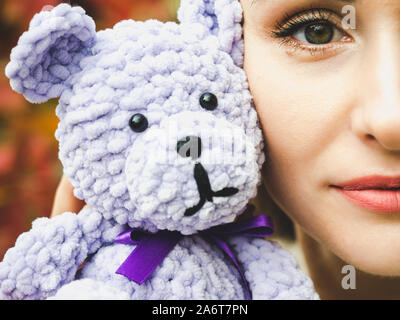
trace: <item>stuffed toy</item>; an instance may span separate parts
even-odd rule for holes
[[[255,209],[248,202],[255,197],[261,176],[260,171],[264,159],[262,134],[243,68],[242,9],[238,0],[183,0],[178,13],[179,23],[150,20],[143,22],[128,20],[119,22],[111,29],[96,32],[94,22],[82,8],[63,4],[34,16],[27,31],[19,39],[5,71],[12,88],[33,103],[41,103],[53,98],[60,98],[55,112],[60,120],[55,136],[59,142],[59,157],[77,198],[85,200],[88,205],[77,214],[67,212],[53,218],[38,218],[32,224],[31,230],[20,235],[13,248],[7,251],[0,265],[0,299],[314,299],[318,298],[311,281],[299,268],[293,256],[276,243],[263,239],[273,231],[269,216],[256,215],[246,220],[237,217],[246,211],[250,216]]]

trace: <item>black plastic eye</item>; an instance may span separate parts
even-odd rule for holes
[[[139,113],[138,114],[134,114],[129,121],[129,125],[132,130],[136,132],[142,132],[146,130],[148,126],[148,122],[147,118],[143,115]]]
[[[218,105],[218,100],[216,96],[214,94],[210,93],[205,93],[201,95],[200,100],[200,105],[205,109],[211,111],[216,109]]]

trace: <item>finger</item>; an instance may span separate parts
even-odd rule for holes
[[[66,176],[64,174],[57,188],[54,201],[52,211],[50,217],[53,217],[60,214],[64,212],[72,212],[77,213],[85,206],[85,202],[76,198],[73,193],[73,187]]]

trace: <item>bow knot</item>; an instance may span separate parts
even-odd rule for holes
[[[121,265],[115,273],[120,274],[141,285],[147,279],[181,239],[183,235],[176,231],[171,231],[163,230],[153,234],[137,229],[131,229],[121,233],[116,237],[115,242],[123,244],[136,245],[136,247],[128,257]],[[248,219],[222,225],[216,226],[198,233],[198,235],[215,244],[228,256],[238,270],[243,282],[244,282],[247,299],[251,299],[251,293],[243,271],[227,242],[228,237],[239,236],[263,238],[273,234],[273,227],[271,219],[265,215],[260,215]],[[252,214],[255,209],[253,205],[249,205],[246,210],[246,213]]]

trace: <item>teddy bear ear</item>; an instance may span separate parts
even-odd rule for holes
[[[241,23],[243,15],[241,5],[238,0],[181,0],[181,5],[178,11],[178,20],[183,24],[197,24],[199,23],[206,27],[209,33],[216,36],[220,45],[220,49],[230,54],[232,57],[236,65],[242,66],[243,62],[243,50],[242,27]]]
[[[80,60],[91,53],[91,47],[95,43],[96,35],[95,24],[92,18],[86,15],[84,10],[80,7],[72,7],[66,4],[61,4],[49,11],[43,11],[35,15],[31,21],[28,30],[21,35],[16,46],[11,52],[11,60],[6,67],[6,75],[10,80],[11,87],[16,91],[24,95],[27,100],[33,103],[40,103],[52,98],[60,97],[64,89],[68,87],[71,76],[80,70]]]

